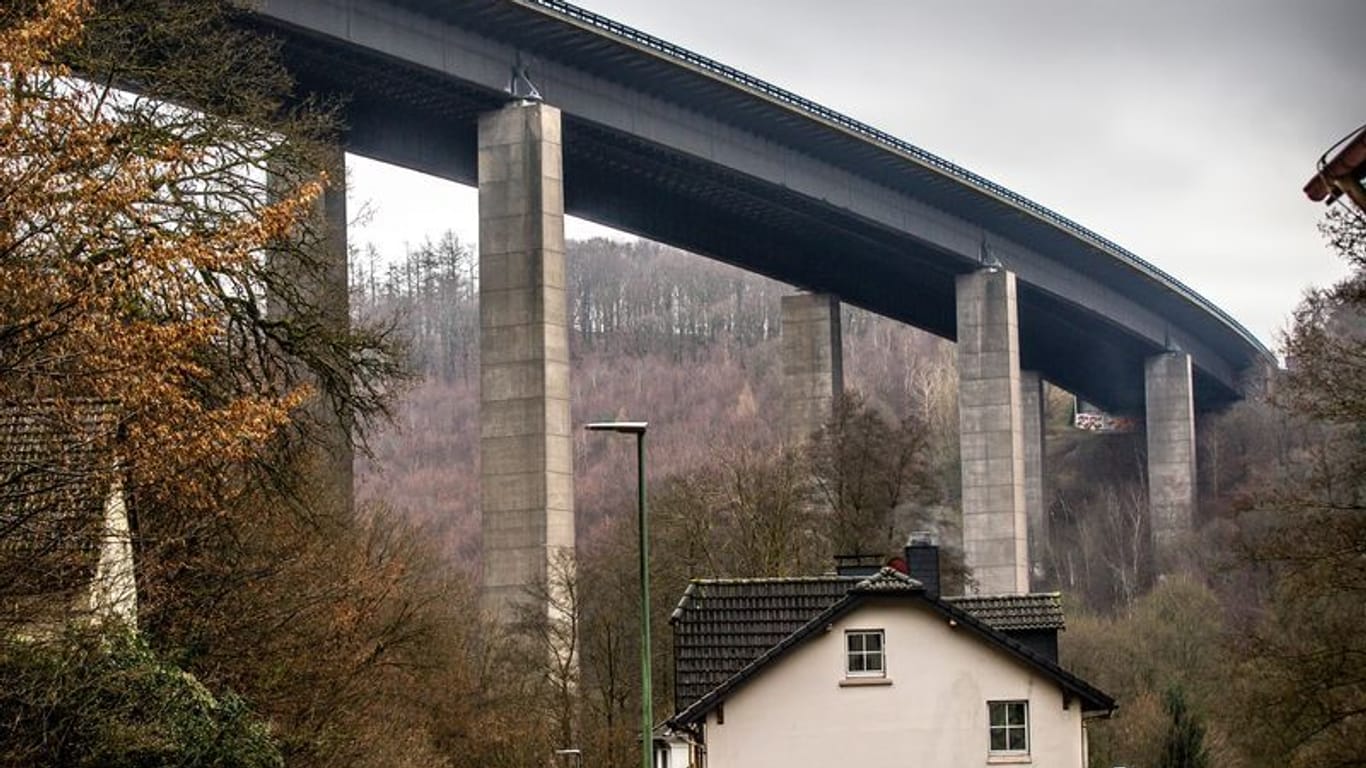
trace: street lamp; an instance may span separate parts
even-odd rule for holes
[[[604,431],[636,435],[638,484],[638,508],[640,611],[641,676],[642,682],[642,768],[652,768],[653,748],[653,733],[650,610],[648,556],[648,538],[645,470],[645,436],[648,422],[596,422],[585,425],[587,431]]]

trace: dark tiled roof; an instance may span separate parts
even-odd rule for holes
[[[117,412],[110,402],[83,400],[63,403],[45,401],[0,405],[0,596],[12,599],[57,594],[87,583],[92,578],[103,529],[104,506],[116,474],[114,446],[117,430]]]
[[[671,617],[675,640],[675,709],[680,712],[731,677],[853,590],[862,593],[882,593],[920,590],[919,582],[888,568],[872,578],[831,575],[804,577],[694,580],[686,589]],[[1000,632],[1063,628],[1061,601],[1057,592],[1027,595],[946,597],[943,601],[959,607]]]
[[[1060,630],[1066,628],[1060,592],[1017,595],[979,596],[975,595],[945,598],[947,601],[980,619],[993,628],[1005,632],[1039,630]]]
[[[745,600],[762,604],[766,598],[754,595],[753,588],[766,586],[781,591],[794,581],[805,583],[819,582],[826,589],[842,584],[847,587],[846,592],[776,643],[765,649],[697,697],[685,700],[680,697],[675,715],[668,722],[674,726],[689,727],[765,667],[868,599],[896,599],[921,604],[949,619],[1002,652],[1030,666],[1058,683],[1067,695],[1078,695],[1082,702],[1083,712],[1108,716],[1116,707],[1114,700],[1103,692],[1059,666],[1056,662],[1021,643],[950,601],[929,595],[911,578],[885,570],[876,576],[863,580],[831,577],[797,580],[774,579],[708,583],[747,584],[751,587]],[[674,627],[687,623],[689,610],[687,595],[675,612]],[[737,622],[739,617],[729,616],[728,622]]]
[[[858,580],[834,575],[798,578],[694,580],[687,588],[672,616],[675,638],[675,703],[677,712],[707,693],[845,595]]]

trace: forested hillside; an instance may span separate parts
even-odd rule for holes
[[[793,289],[762,277],[647,242],[624,243],[602,239],[569,244],[574,423],[617,416],[650,420],[649,474],[656,481],[703,466],[723,454],[775,448],[781,424],[780,297]],[[414,366],[423,375],[401,405],[396,425],[376,438],[374,460],[364,463],[359,479],[361,497],[385,501],[421,522],[461,566],[473,569],[478,564],[478,317],[475,257],[470,246],[449,235],[388,262],[372,251],[352,260],[360,311],[370,318],[396,315],[411,344]],[[927,426],[943,493],[956,493],[956,405],[952,345],[906,326],[846,306],[844,317],[846,385],[891,419],[912,413]],[[591,542],[606,511],[630,500],[634,485],[622,482],[622,472],[632,466],[628,449],[601,436],[575,435],[576,504],[580,538]]]

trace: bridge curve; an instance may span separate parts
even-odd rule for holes
[[[994,259],[1018,275],[1021,365],[1090,401],[1116,411],[1143,410],[1143,360],[1162,349],[1179,348],[1192,355],[1196,407],[1212,409],[1238,398],[1243,372],[1275,362],[1269,351],[1233,318],[1170,275],[1103,237],[1032,201],[913,145],[751,76],[559,0],[263,0],[252,20],[282,37],[287,58],[305,90],[346,97],[347,150],[464,183],[476,183],[476,117],[503,104],[512,67],[521,57],[546,101],[562,110],[566,212],[736,265],[907,322],[950,339],[956,338],[954,278]]]

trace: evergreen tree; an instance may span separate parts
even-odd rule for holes
[[[1166,694],[1165,707],[1170,718],[1170,723],[1165,737],[1159,768],[1208,768],[1209,756],[1204,743],[1205,728],[1200,718],[1189,710],[1182,689],[1173,685]]]

